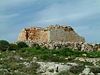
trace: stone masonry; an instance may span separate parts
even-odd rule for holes
[[[20,33],[18,37],[18,41],[26,41],[37,42],[41,42],[39,43],[44,42],[46,43],[51,42],[85,42],[85,39],[77,34],[72,27],[68,26],[64,26],[54,25],[56,26],[51,26],[44,28],[36,27],[24,28]]]

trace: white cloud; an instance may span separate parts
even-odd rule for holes
[[[94,2],[96,3],[93,3],[89,1],[89,2],[85,0],[86,1],[79,1],[79,2],[76,6],[74,3],[72,7],[70,4],[65,3],[59,4],[60,3],[55,3],[50,6],[49,6],[45,9],[39,12],[38,15],[38,19],[37,23],[48,23],[46,22],[51,23],[49,22],[53,23],[57,22],[60,23],[62,21],[66,20],[67,23],[67,20],[72,21],[77,21],[83,19],[84,19],[98,13],[100,13],[100,11],[97,9],[100,7],[96,7],[99,5],[95,5],[98,3]],[[89,5],[84,5],[86,4],[91,4]]]
[[[92,34],[96,37],[100,37],[98,34],[97,36],[97,32],[99,32],[99,29],[97,30],[96,31],[97,27],[100,28],[98,25],[99,25],[99,22],[97,20],[98,24],[92,21],[90,21],[90,18],[94,18],[93,15],[100,13],[100,0],[68,0],[50,0],[32,0],[0,0],[0,34],[6,33],[10,33],[13,31],[9,31],[14,28],[15,28],[19,29],[23,27],[27,24],[31,24],[29,25],[33,26],[31,25],[35,24],[39,26],[44,26],[46,24],[66,24],[66,23],[70,24],[75,28],[77,32],[84,36],[85,36],[88,38],[90,37],[92,36]],[[85,25],[84,22],[89,19],[89,25],[86,23]],[[94,29],[90,29],[90,28],[90,24],[93,28],[94,27]],[[14,33],[13,32],[11,36],[13,36]],[[10,40],[10,36],[8,34],[9,38]],[[88,31],[89,29],[92,31]],[[5,36],[3,35],[5,38],[6,36],[5,34]],[[92,38],[89,39],[93,40],[93,38],[91,39]],[[95,24],[97,26],[94,26]],[[99,39],[94,39],[97,40]],[[43,9],[42,7],[43,5]],[[95,18],[97,18],[96,16]],[[2,37],[1,35],[0,37]],[[98,16],[99,18],[99,15]],[[19,26],[21,27],[18,27]],[[16,34],[17,36],[17,33]]]

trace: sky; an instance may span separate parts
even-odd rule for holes
[[[21,31],[22,28],[35,26],[40,27],[46,27],[52,24],[53,25],[57,24],[61,25],[72,26],[78,34],[84,37],[85,37],[86,41],[90,43],[100,43],[100,0],[0,0],[0,40],[7,40],[11,42],[14,41],[16,41],[20,31]]]

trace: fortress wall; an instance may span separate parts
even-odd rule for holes
[[[85,39],[84,38],[80,36],[76,33],[73,31],[69,31],[71,32],[66,32],[66,37],[67,35],[66,39],[67,37],[67,41],[72,42],[85,42]]]
[[[41,31],[40,36],[40,41],[38,42],[48,42],[48,31]]]
[[[39,42],[48,42],[48,31],[45,31],[41,29],[33,29],[35,28],[30,29],[32,28],[28,29],[28,27],[26,30],[24,29],[21,31],[18,37],[18,41],[26,41],[30,40],[28,41]]]
[[[33,41],[39,41],[40,37],[40,34],[41,30],[37,29],[32,29],[28,31],[28,36],[29,34],[28,39],[28,40]]]
[[[27,28],[23,29],[19,35],[18,40],[19,41],[25,41],[40,42],[85,42],[85,39],[77,34],[74,30],[74,29],[69,26],[63,27],[65,26],[52,26],[50,27],[46,28],[48,29],[44,28]]]
[[[67,35],[66,37],[66,32],[64,30],[60,29],[55,29],[57,30],[50,30],[49,33],[49,40],[50,42],[54,41],[58,42],[59,41],[63,42],[68,41],[66,39]]]
[[[49,33],[49,41],[52,41],[50,42],[54,41],[67,42],[85,42],[85,40],[76,33],[73,31],[66,31],[63,29],[58,29],[54,30],[50,30]]]

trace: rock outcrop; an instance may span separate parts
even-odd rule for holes
[[[72,27],[68,26],[61,26],[58,25],[54,26],[50,26],[46,28],[35,27],[27,28],[23,29],[19,35],[18,40],[19,41],[24,41],[39,42],[46,42],[44,43],[51,42],[85,42],[85,39],[77,34]]]

